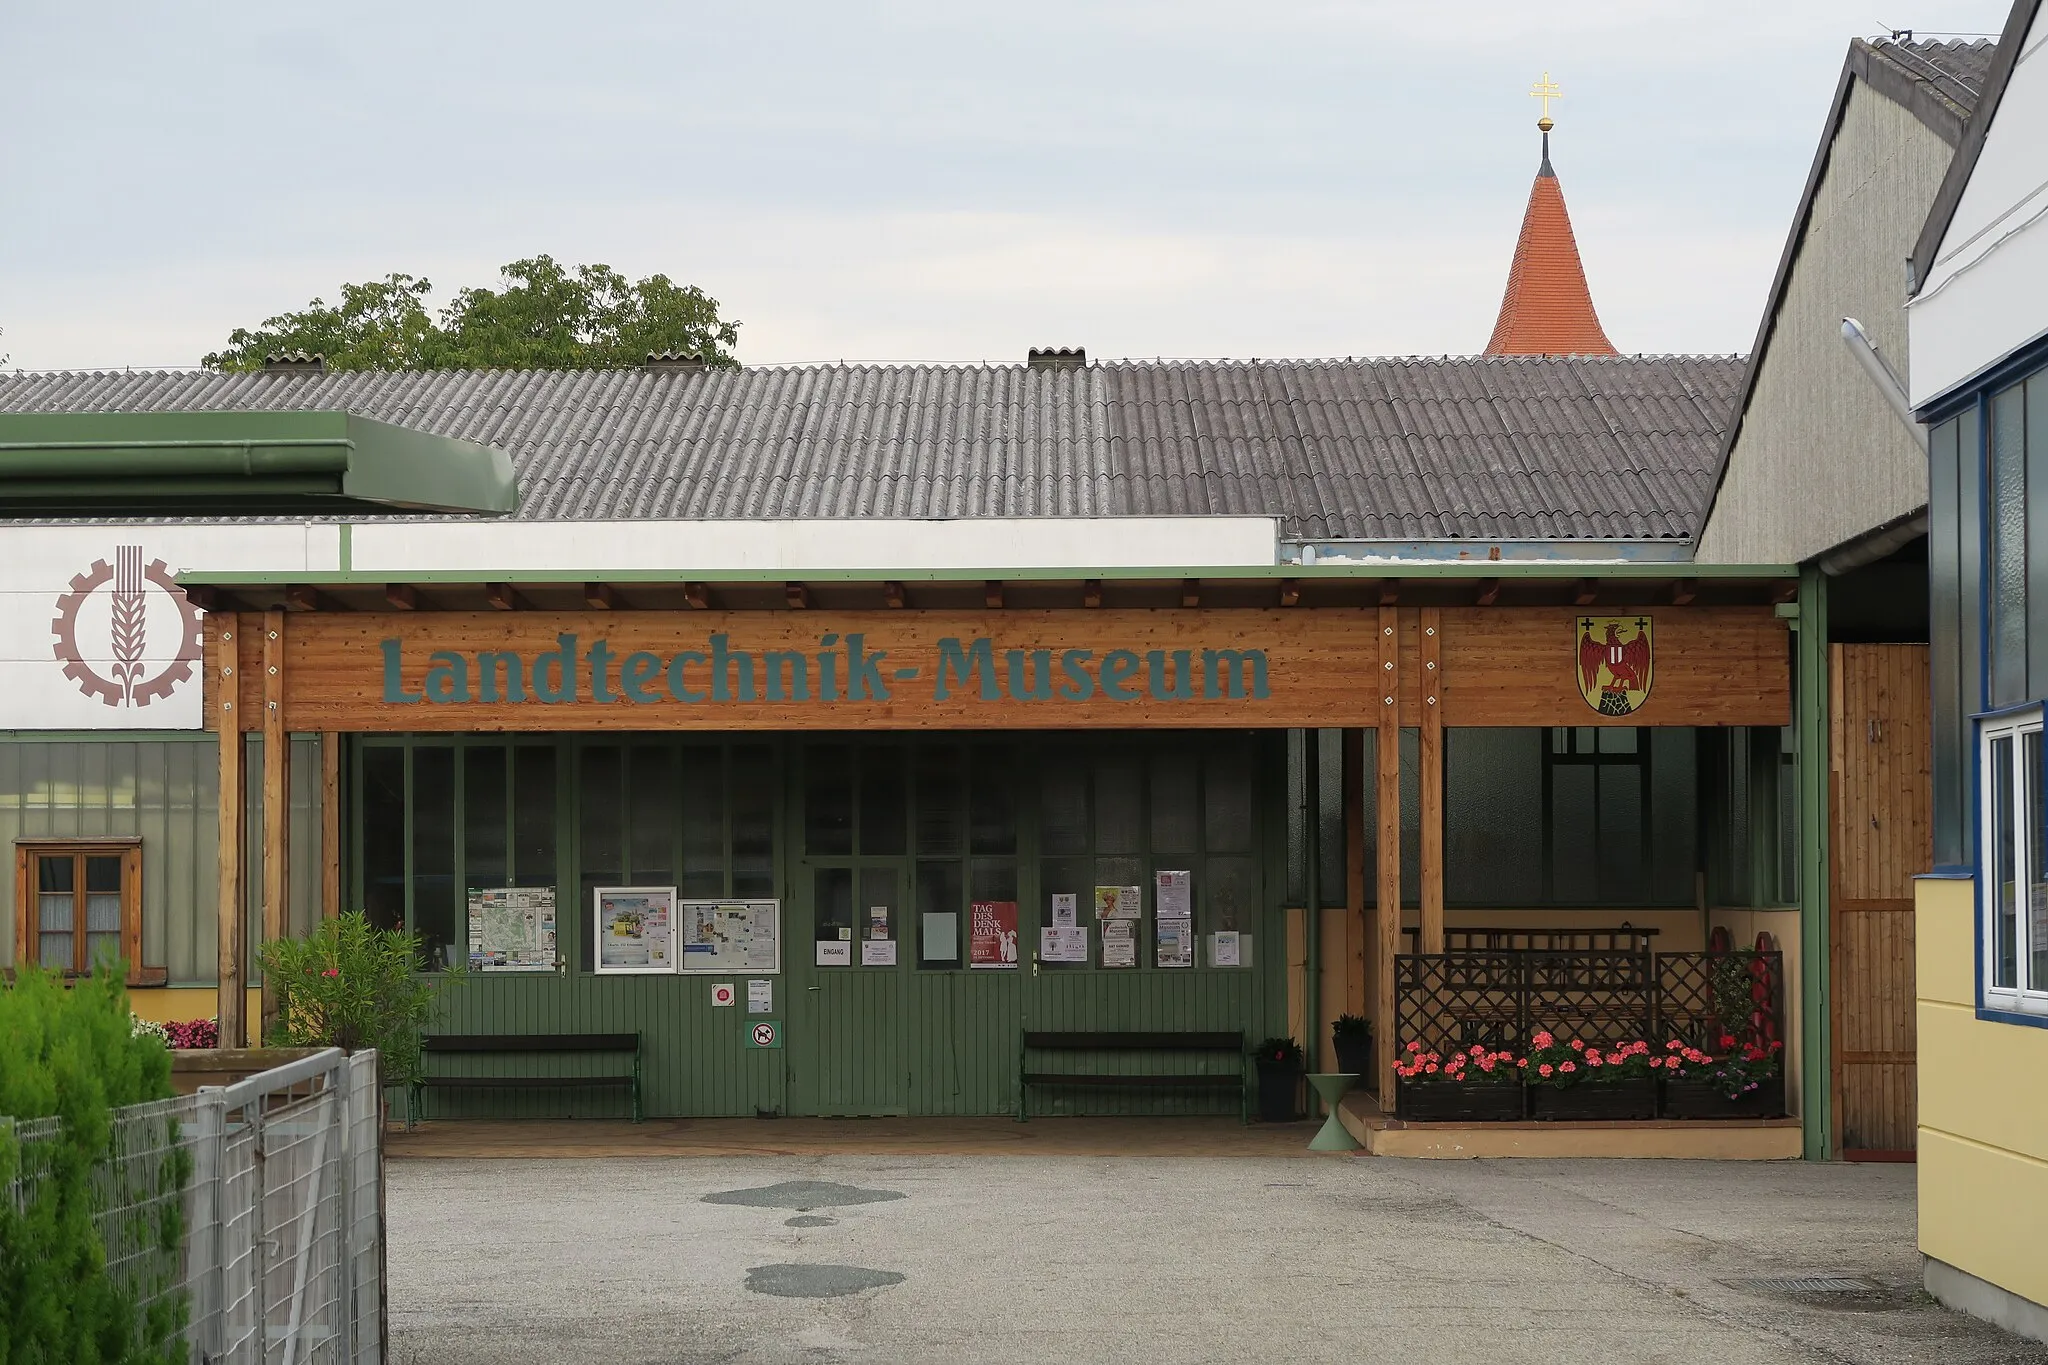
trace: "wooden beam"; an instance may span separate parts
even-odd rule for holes
[[[245,776],[240,712],[237,704],[240,681],[235,667],[241,632],[241,617],[231,613],[211,618],[219,621],[215,673],[218,778],[217,791],[217,1015],[220,1045],[226,1049],[246,1046],[244,907],[242,891]]]
[[[1477,606],[1493,606],[1498,600],[1502,582],[1499,578],[1486,578],[1479,581],[1477,593],[1474,600]]]
[[[1199,581],[1194,579],[1185,579],[1181,587],[1181,604],[1183,608],[1199,608],[1201,599]]]
[[[992,610],[1002,609],[1004,605],[1004,585],[998,580],[989,580],[984,582],[984,599],[985,607]]]
[[[1102,586],[1099,580],[1085,580],[1082,585],[1083,593],[1083,607],[1091,609],[1099,609],[1102,605]]]
[[[1387,607],[1397,604],[1399,599],[1401,586],[1400,580],[1388,578],[1380,580],[1377,599],[1380,606]]]
[[[272,610],[262,620],[263,700],[262,729],[262,942],[277,942],[288,935],[290,792],[290,739],[284,727],[284,656],[286,613]],[[258,1039],[267,1038],[276,1019],[279,998],[275,981],[265,973],[262,990],[261,1026]]]
[[[907,601],[904,586],[901,582],[891,581],[884,584],[884,595],[885,605],[891,609],[904,609]]]
[[[806,584],[795,582],[785,583],[785,596],[786,604],[790,609],[797,610],[809,609],[810,601]]]
[[[1294,580],[1285,579],[1281,581],[1279,592],[1279,605],[1283,607],[1292,607],[1298,604],[1300,596],[1299,584]]]
[[[611,584],[600,582],[588,582],[583,585],[583,594],[586,602],[593,610],[612,610],[617,608],[617,597]]]
[[[401,583],[393,583],[385,585],[384,596],[387,604],[395,610],[411,611],[419,608],[419,599],[417,591],[412,585]]]
[[[1380,680],[1376,743],[1377,871],[1376,906],[1375,1047],[1381,1105],[1391,1111],[1395,1098],[1394,1058],[1400,1031],[1395,988],[1396,957],[1399,951],[1401,920],[1400,739],[1399,709],[1399,609],[1389,606],[1378,608]]]
[[[485,590],[486,599],[493,608],[506,611],[525,610],[530,609],[530,604],[520,591],[511,583],[486,583]]]
[[[705,610],[709,607],[707,587],[701,581],[684,584],[684,599],[687,606],[694,610]]]
[[[322,867],[320,906],[323,919],[336,919],[341,911],[341,861],[342,857],[341,764],[342,736],[335,731],[321,734],[321,849]]]
[[[222,599],[219,590],[211,585],[191,585],[182,589],[187,600],[204,612],[212,613],[218,610]]]
[[[1576,581],[1574,588],[1573,604],[1582,607],[1593,605],[1598,599],[1599,585],[1594,579],[1583,578]]]
[[[1444,952],[1444,732],[1441,701],[1442,625],[1440,608],[1422,608],[1419,619],[1422,699],[1419,755],[1420,835],[1420,951],[1431,954]]]
[[[286,610],[303,612],[321,610],[323,605],[322,596],[317,589],[309,585],[287,586],[285,593]]]
[[[1697,588],[1696,580],[1688,579],[1679,579],[1671,585],[1670,600],[1672,605],[1679,606],[1689,605],[1695,600]]]

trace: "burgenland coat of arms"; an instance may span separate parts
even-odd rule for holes
[[[83,693],[110,707],[143,707],[168,696],[190,678],[202,651],[199,610],[185,597],[162,558],[143,562],[141,546],[117,546],[113,564],[101,559],[69,581],[71,590],[57,598],[53,650],[65,673]]]
[[[1652,679],[1652,622],[1648,616],[1626,617],[1579,616],[1575,623],[1580,690],[1588,705],[1604,716],[1627,716],[1641,707],[1648,700]]]

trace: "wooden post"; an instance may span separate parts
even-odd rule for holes
[[[290,738],[284,725],[283,686],[285,612],[269,610],[262,619],[263,775],[262,851],[262,940],[267,943],[284,938],[288,931],[290,792],[289,766]],[[260,1039],[269,1035],[277,1010],[277,991],[268,973],[263,980]]]
[[[219,614],[215,654],[215,719],[218,732],[217,901],[217,1014],[220,1047],[237,1049],[246,1045],[244,907],[242,894],[244,771],[237,661],[241,631],[238,615]]]
[[[1377,963],[1375,998],[1380,1101],[1383,1109],[1391,1110],[1394,1100],[1393,1060],[1399,1027],[1395,995],[1395,959],[1399,951],[1401,922],[1399,650],[1399,607],[1379,607],[1381,703],[1377,731],[1377,812],[1378,816]]]
[[[1445,951],[1443,858],[1444,838],[1444,763],[1441,694],[1442,625],[1440,608],[1428,607],[1420,610],[1421,706],[1419,746],[1420,842],[1420,952],[1437,955]]]
[[[321,791],[322,831],[321,842],[322,871],[321,886],[321,912],[324,919],[337,919],[341,909],[341,842],[342,820],[340,804],[341,735],[330,731],[321,735],[322,772]]]

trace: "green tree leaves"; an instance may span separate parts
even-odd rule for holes
[[[642,364],[649,353],[697,353],[715,367],[734,368],[739,324],[719,317],[719,303],[699,289],[658,274],[634,282],[604,263],[565,268],[550,256],[542,255],[504,265],[497,288],[463,288],[435,318],[426,309],[430,281],[397,272],[377,281],[343,285],[338,305],[316,298],[305,309],[268,318],[257,329],[237,328],[222,351],[205,356],[205,367],[226,371],[259,371],[266,355],[301,351],[323,355],[329,369],[530,369],[625,368]]]

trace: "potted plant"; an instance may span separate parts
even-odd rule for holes
[[[1648,1043],[1640,1040],[1617,1043],[1587,1042],[1583,1039],[1559,1040],[1551,1032],[1540,1030],[1532,1036],[1530,1053],[1517,1064],[1531,1090],[1530,1116],[1540,1120],[1585,1121],[1647,1120],[1655,1117],[1657,1105],[1656,1062]]]
[[[1291,1037],[1270,1037],[1259,1044],[1254,1054],[1258,1078],[1258,1113],[1262,1122],[1280,1123],[1293,1121],[1300,1113],[1298,1100],[1303,1064],[1302,1048]]]
[[[1738,1047],[1735,1037],[1724,1033],[1719,1040],[1724,1054],[1718,1057],[1674,1039],[1667,1044],[1663,1065],[1663,1112],[1666,1117],[1682,1119],[1749,1118],[1775,1117],[1785,1113],[1785,1084],[1781,1042],[1773,1038],[1766,1043],[1753,1040]]]
[[[1397,1117],[1407,1121],[1432,1122],[1514,1121],[1523,1117],[1524,1099],[1518,1060],[1511,1052],[1476,1045],[1444,1055],[1425,1049],[1419,1041],[1409,1041],[1395,1061]]]
[[[1332,1039],[1337,1071],[1354,1074],[1369,1082],[1374,1072],[1372,1046],[1372,1026],[1369,1020],[1360,1015],[1340,1014],[1332,1023]]]

